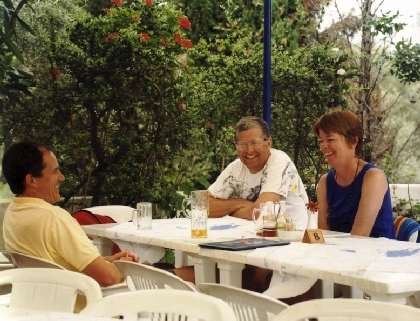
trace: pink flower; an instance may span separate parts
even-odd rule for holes
[[[111,0],[111,3],[113,3],[117,6],[122,6],[122,0]]]
[[[191,27],[191,22],[187,19],[189,18],[185,18],[181,17],[177,19],[179,20],[178,21],[181,27],[185,29],[190,29]]]

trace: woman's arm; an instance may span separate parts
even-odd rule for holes
[[[361,197],[355,219],[351,232],[352,235],[369,236],[382,205],[385,194],[389,186],[385,174],[379,169],[371,169],[365,174],[361,192]]]
[[[328,208],[326,183],[327,175],[323,175],[320,180],[318,184],[317,192],[318,210],[318,228],[321,229],[326,230],[330,230],[330,228],[327,223]]]

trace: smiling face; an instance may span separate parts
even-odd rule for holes
[[[237,151],[238,156],[243,163],[249,170],[253,174],[257,173],[262,170],[267,162],[270,155],[271,142],[271,138],[266,139],[268,140],[262,142],[261,147],[253,147],[248,143],[245,149],[241,151]],[[248,130],[242,131],[238,133],[236,138],[237,142],[248,142],[266,138],[259,127],[255,127]]]
[[[40,177],[31,177],[33,184],[33,190],[38,198],[42,199],[51,204],[57,203],[60,199],[59,188],[59,184],[65,180],[64,176],[59,170],[59,166],[57,160],[55,156],[51,151],[43,150],[43,162],[45,166],[41,173],[43,175]]]
[[[320,149],[325,157],[329,165],[333,166],[335,168],[341,164],[343,164],[347,161],[356,157],[355,149],[358,142],[352,144],[348,142],[344,136],[337,133],[331,133],[327,134],[321,130],[319,132],[319,139]]]

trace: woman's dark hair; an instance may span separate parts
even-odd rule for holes
[[[19,142],[12,145],[5,153],[2,162],[2,168],[3,174],[11,190],[15,194],[19,194],[25,191],[25,178],[28,173],[36,177],[42,177],[42,171],[45,167],[43,160],[43,151],[50,151],[49,147],[33,142],[26,141],[24,142]]]
[[[345,137],[347,143],[352,144],[357,143],[355,151],[356,155],[355,156],[361,157],[363,150],[363,132],[362,123],[356,115],[350,111],[346,110],[333,110],[321,116],[314,124],[313,127],[313,133],[318,137],[321,130],[327,134],[336,133],[341,135]]]

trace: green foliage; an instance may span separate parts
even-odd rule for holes
[[[129,6],[116,7],[97,17],[81,12],[79,7],[71,9],[71,1],[61,1],[60,6],[52,7],[44,0],[36,3],[40,6],[45,3],[40,20],[37,38],[24,42],[32,48],[27,51],[29,66],[36,76],[37,86],[33,90],[34,97],[27,100],[27,108],[12,108],[3,118],[11,130],[14,139],[34,139],[50,145],[55,151],[67,181],[59,188],[68,200],[73,194],[94,195],[93,205],[106,196],[111,204],[133,204],[139,201],[152,201],[172,215],[179,209],[183,196],[176,192],[181,191],[188,195],[192,189],[205,189],[236,156],[234,145],[234,124],[242,117],[248,115],[262,116],[263,77],[262,72],[263,44],[234,18],[235,8],[231,5],[226,13],[229,26],[224,37],[219,39],[201,39],[190,49],[185,40],[187,30],[181,28],[177,18],[186,16],[171,5],[148,5],[141,1],[134,2]],[[332,50],[331,45],[312,45],[292,50],[289,42],[278,37],[272,48],[272,135],[275,148],[283,149],[290,155],[310,190],[310,198],[314,199],[314,185],[326,168],[310,129],[314,120],[332,107],[346,107],[344,96],[350,89],[347,80],[354,76],[354,70],[347,67],[345,75],[338,75],[337,70],[345,68],[348,57]],[[67,17],[62,11],[72,12]]]
[[[13,105],[20,102],[19,93],[30,94],[28,87],[31,82],[31,75],[28,73],[15,67],[14,64],[15,58],[22,62],[23,62],[23,57],[14,40],[16,35],[15,28],[16,24],[28,32],[32,33],[31,28],[19,16],[16,8],[24,6],[26,1],[18,3],[15,9],[14,4],[11,0],[0,1],[0,15],[2,23],[0,30],[0,100],[4,98]]]
[[[172,2],[178,5],[190,19],[192,23],[192,27],[188,32],[189,37],[196,43],[201,39],[209,41],[228,37],[231,33],[232,29],[237,30],[237,37],[248,36],[252,36],[255,42],[262,42],[263,37],[264,5],[264,0],[253,0],[249,1],[239,0],[180,0],[182,1],[174,0]],[[297,47],[298,39],[297,29],[303,26],[301,18],[303,11],[299,1],[295,0],[272,0],[272,34],[273,42],[277,41],[285,46]]]
[[[412,44],[410,39],[410,41],[401,41],[396,44],[396,51],[392,57],[392,66],[390,72],[392,75],[396,75],[403,83],[412,83],[420,81],[420,44]]]
[[[399,12],[391,16],[389,11],[385,13],[382,12],[382,16],[377,15],[373,17],[367,22],[365,31],[370,31],[372,36],[376,36],[380,34],[390,36],[402,30],[406,24],[404,23],[398,23],[394,21],[399,17]]]

